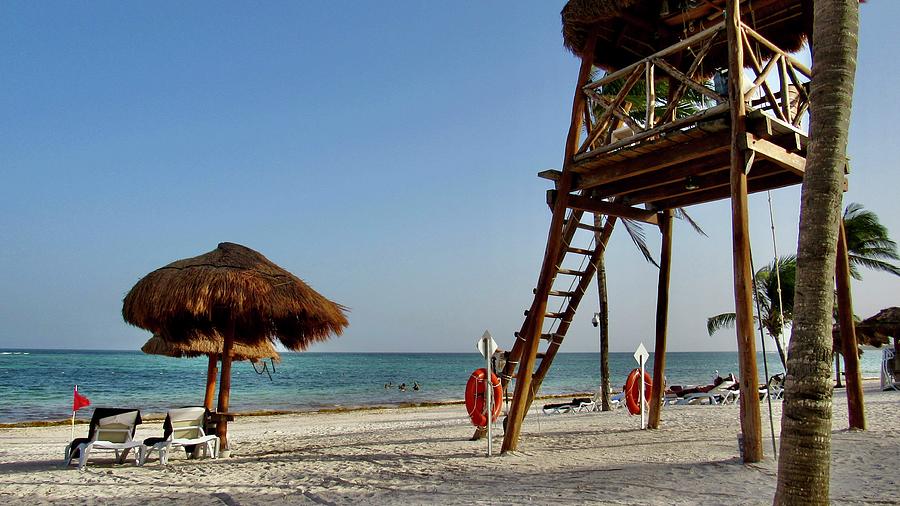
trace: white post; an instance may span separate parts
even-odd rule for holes
[[[640,383],[640,390],[639,394],[640,398],[640,403],[641,429],[643,430],[646,428],[645,423],[645,384],[644,380],[645,368],[645,362],[642,358],[641,362]]]
[[[490,348],[490,339],[489,335],[484,335],[484,346],[486,361],[485,393],[486,397],[487,424],[488,456],[492,456],[492,407],[493,403],[492,394],[493,387],[492,382],[492,369]]]
[[[592,324],[598,329],[598,346],[599,356],[600,378],[599,387],[598,391],[600,395],[601,405],[595,405],[594,410],[597,411],[602,411],[602,400],[606,397],[607,393],[604,388],[603,377],[603,365],[602,342],[602,330],[600,327],[600,313],[596,312],[592,320]]]

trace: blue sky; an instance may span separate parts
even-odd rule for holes
[[[560,166],[578,63],[562,46],[558,14],[563,2],[458,2],[450,9],[433,2],[269,2],[259,3],[17,2],[0,2],[0,339],[0,346],[136,350],[150,335],[121,322],[121,298],[142,275],[169,262],[209,251],[223,240],[246,244],[304,279],[324,295],[350,307],[351,326],[342,337],[314,347],[314,351],[470,351],[486,327],[502,347],[510,346],[536,281],[550,216],[536,171]],[[889,93],[900,79],[900,66],[890,52],[899,39],[889,20],[900,18],[900,2],[875,0],[861,6],[861,40],[850,149],[853,172],[845,202],[858,201],[875,211],[895,235],[900,234],[897,161],[900,151],[889,127],[900,109]],[[706,240],[677,223],[674,247],[669,350],[735,350],[733,334],[706,336],[705,317],[733,309],[729,206],[722,201],[689,210],[711,236]],[[613,351],[632,351],[640,340],[652,346],[657,271],[642,260],[622,233],[614,235],[608,254]],[[866,272],[864,283],[854,285],[855,312],[863,317],[898,303],[896,278]],[[795,248],[799,189],[774,192],[780,250],[785,254]],[[765,195],[751,198],[751,229],[757,267],[772,260]],[[562,350],[595,351],[596,335],[589,322],[597,297],[590,291]],[[658,249],[659,235],[648,228],[651,245]]]

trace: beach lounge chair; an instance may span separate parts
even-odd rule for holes
[[[900,390],[900,364],[899,360],[894,350],[889,347],[885,347],[883,351],[882,364],[880,376],[880,381],[882,390]]]
[[[136,450],[135,463],[139,465],[143,462],[144,445],[132,439],[137,425],[141,423],[140,412],[136,410],[117,408],[96,408],[89,426],[89,434],[87,438],[76,438],[66,447],[64,464],[69,465],[77,457],[79,470],[83,470],[92,451],[97,450],[111,450],[115,452],[115,463],[123,463],[130,449]]]
[[[148,438],[143,441],[147,449],[144,453],[142,465],[153,451],[158,452],[160,464],[167,465],[170,449],[175,446],[184,447],[189,453],[193,453],[197,450],[202,450],[204,455],[217,458],[218,454],[219,438],[214,434],[207,435],[204,428],[208,413],[205,407],[187,407],[168,410],[164,424],[164,434],[162,438]]]
[[[687,393],[673,404],[679,405],[692,404],[701,404],[705,403],[713,405],[722,405],[735,403],[739,399],[740,392],[737,388],[738,384],[737,380],[733,375],[729,375],[729,377],[708,389],[702,389],[703,391]]]
[[[549,415],[570,412],[586,412],[593,411],[596,405],[595,401],[590,398],[573,398],[571,402],[547,404],[543,406],[543,413]]]
[[[780,373],[772,376],[765,385],[761,385],[759,390],[760,400],[765,400],[769,395],[774,400],[783,400],[784,384],[784,373]]]

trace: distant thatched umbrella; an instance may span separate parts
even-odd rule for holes
[[[177,358],[207,356],[209,359],[204,404],[206,408],[212,410],[212,405],[214,394],[218,359],[222,354],[224,343],[222,336],[216,334],[212,336],[204,336],[198,335],[189,341],[170,342],[155,334],[142,346],[141,351],[147,354],[160,355]],[[276,362],[280,362],[280,356],[270,342],[265,341],[255,345],[250,345],[238,342],[233,344],[231,356],[233,361],[243,361],[247,360],[254,362],[261,360],[270,359]]]
[[[230,390],[231,355],[234,342],[257,344],[277,339],[289,349],[303,350],[313,343],[326,340],[331,334],[339,335],[348,324],[344,307],[325,298],[295,276],[276,265],[255,250],[233,243],[221,243],[215,250],[200,256],[174,262],[150,273],[139,281],[126,296],[123,303],[123,316],[126,322],[153,332],[172,342],[188,342],[199,335],[212,336],[217,334],[223,337],[221,378],[217,411],[227,413]],[[223,449],[227,443],[227,424],[221,423],[219,428]]]
[[[895,338],[895,344],[900,335],[900,307],[890,307],[882,310],[877,314],[864,320],[856,325],[856,329],[866,334],[873,336],[879,344],[871,344],[877,346],[888,344],[891,337]]]
[[[598,30],[594,65],[610,71],[619,70],[674,44],[679,40],[696,33],[719,22],[722,18],[725,0],[706,0],[684,10],[678,8],[679,2],[652,0],[570,0],[561,11],[564,45],[577,55],[581,56],[591,30]],[[811,30],[812,12],[810,0],[774,0],[767,2],[754,2],[754,8],[743,17],[743,21],[780,48],[790,51],[799,50]],[[726,44],[723,37],[711,49],[705,60],[705,65],[697,72],[708,77],[717,68],[727,68]],[[772,54],[766,47],[760,47],[762,59],[768,59]],[[677,65],[681,56],[673,55],[668,63]]]
[[[866,345],[879,348],[890,343],[891,336],[895,339],[895,346],[900,335],[900,308],[896,307],[890,307],[882,310],[876,315],[859,322],[854,325],[857,341],[859,345]],[[834,347],[835,351],[843,350],[839,325],[833,325],[832,331]]]

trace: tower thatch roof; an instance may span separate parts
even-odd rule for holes
[[[723,18],[725,0],[569,0],[561,12],[564,45],[575,54],[581,56],[591,29],[597,29],[598,37],[594,54],[594,65],[609,71],[619,70],[720,22]],[[784,50],[791,52],[799,50],[811,31],[812,21],[812,0],[755,0],[742,2],[742,21]],[[727,68],[726,44],[723,37],[711,49],[699,71],[701,75],[710,75],[718,68]],[[762,59],[768,59],[772,54],[766,47],[759,47]],[[679,59],[676,55],[668,60],[677,67]]]
[[[122,312],[126,322],[148,330],[171,342],[188,341],[199,334],[210,336],[223,333],[233,324],[235,342],[254,344],[277,339],[289,349],[303,350],[313,343],[326,340],[331,334],[340,335],[348,323],[344,307],[325,298],[295,276],[270,261],[260,253],[241,245],[225,242],[207,254],[174,262],[150,273],[140,280],[125,297]]]
[[[170,342],[155,334],[141,347],[141,351],[147,354],[152,354],[178,358],[189,358],[222,354],[224,339],[219,334],[211,336],[196,335],[188,341]],[[232,359],[238,361],[243,361],[247,360],[254,361],[270,359],[280,363],[280,356],[272,344],[268,341],[263,341],[255,345],[250,345],[238,342],[233,344]]]

